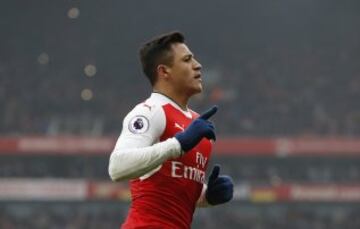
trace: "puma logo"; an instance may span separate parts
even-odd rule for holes
[[[151,112],[151,108],[153,108],[149,105],[144,103],[143,106],[147,107]]]
[[[184,131],[185,127],[184,129],[184,126],[182,126],[179,124],[175,122],[174,127],[179,129],[183,131]]]

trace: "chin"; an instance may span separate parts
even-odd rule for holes
[[[203,91],[203,87],[201,83],[195,83],[197,84],[188,85],[188,86],[183,88],[182,90],[184,93],[185,91],[188,96],[192,96],[200,93]]]
[[[193,95],[201,93],[203,90],[202,86],[197,87],[193,88],[192,89],[192,93],[191,94]]]

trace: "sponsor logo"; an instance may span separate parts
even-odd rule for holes
[[[171,164],[171,176],[175,178],[183,178],[195,181],[199,183],[205,183],[205,172],[197,168],[189,166],[184,165],[182,162],[176,161],[172,161]]]
[[[200,167],[205,168],[206,162],[207,164],[207,159],[209,159],[199,152],[196,152],[196,164],[202,166]]]

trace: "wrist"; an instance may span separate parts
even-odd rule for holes
[[[209,204],[206,198],[207,184],[204,183],[203,186],[201,194],[199,198],[198,199],[197,203],[197,207],[204,208],[213,206]]]
[[[185,153],[183,149],[182,148],[180,141],[175,137],[172,138],[168,140],[171,140],[173,143],[174,147],[173,158],[176,158],[183,155]]]
[[[192,148],[191,143],[192,145],[192,140],[187,136],[185,132],[177,132],[179,133],[175,134],[174,138],[178,141],[182,152],[184,153],[188,151]]]

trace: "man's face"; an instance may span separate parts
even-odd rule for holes
[[[190,96],[201,92],[202,90],[201,68],[202,68],[201,64],[195,59],[192,53],[186,45],[182,43],[176,43],[172,45],[173,61],[172,65],[168,67],[170,77],[169,79],[173,84],[175,89],[179,92],[188,94]]]

